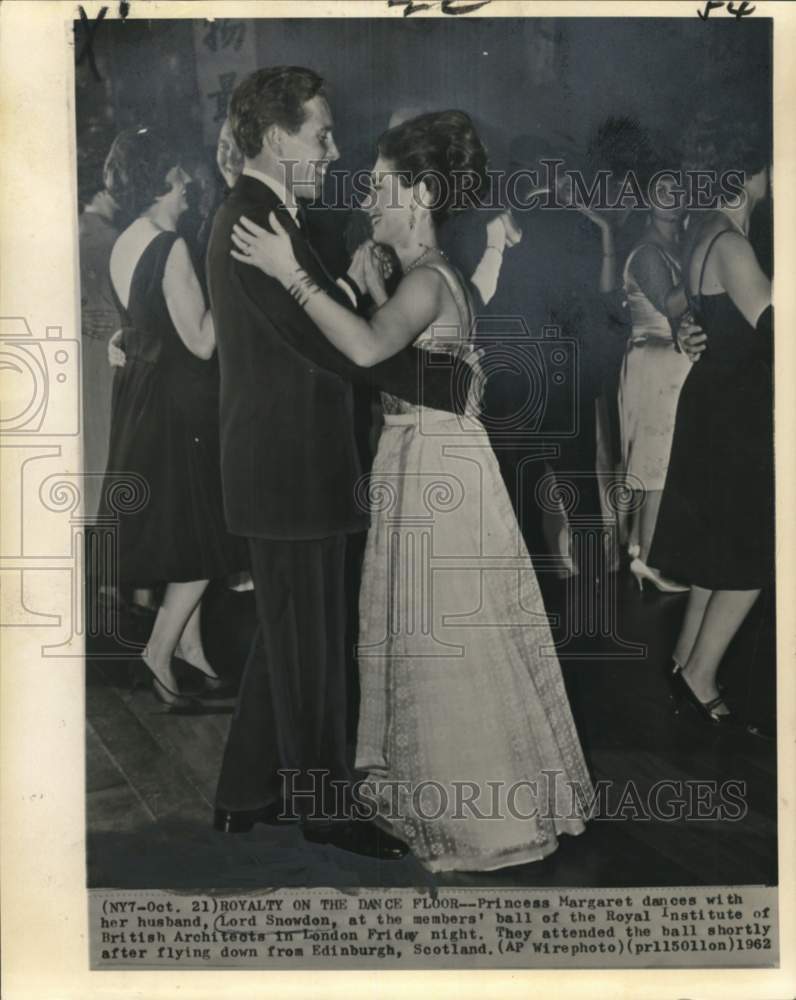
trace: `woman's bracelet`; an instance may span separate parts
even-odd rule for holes
[[[321,291],[319,287],[307,273],[302,269],[298,269],[294,274],[291,281],[287,286],[288,292],[297,302],[303,309],[309,298]]]
[[[501,248],[495,245],[489,244],[487,244],[486,249],[491,249],[496,250],[502,256],[504,252],[504,248]]]

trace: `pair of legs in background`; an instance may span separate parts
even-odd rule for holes
[[[692,585],[681,630],[673,654],[673,670],[680,673],[700,702],[707,704],[720,697],[717,676],[723,658],[730,644],[760,595],[761,590],[712,590]],[[728,715],[728,708],[720,701],[713,709],[717,715]]]

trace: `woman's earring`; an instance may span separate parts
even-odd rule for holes
[[[410,212],[409,227],[410,231],[415,228],[416,220],[416,205],[413,203],[410,207]]]

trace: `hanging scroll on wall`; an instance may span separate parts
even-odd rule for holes
[[[206,145],[215,146],[219,131],[226,115],[230,97],[237,84],[256,68],[254,27],[251,21],[223,18],[194,22],[194,43],[196,58],[196,72],[201,106],[203,139]]]

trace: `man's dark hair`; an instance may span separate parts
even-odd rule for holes
[[[307,101],[322,93],[324,81],[318,74],[306,68],[291,66],[279,66],[255,71],[238,85],[232,95],[229,107],[229,115],[232,131],[237,144],[246,157],[254,158],[261,152],[264,132],[274,124],[295,135],[307,117],[304,107]]]

